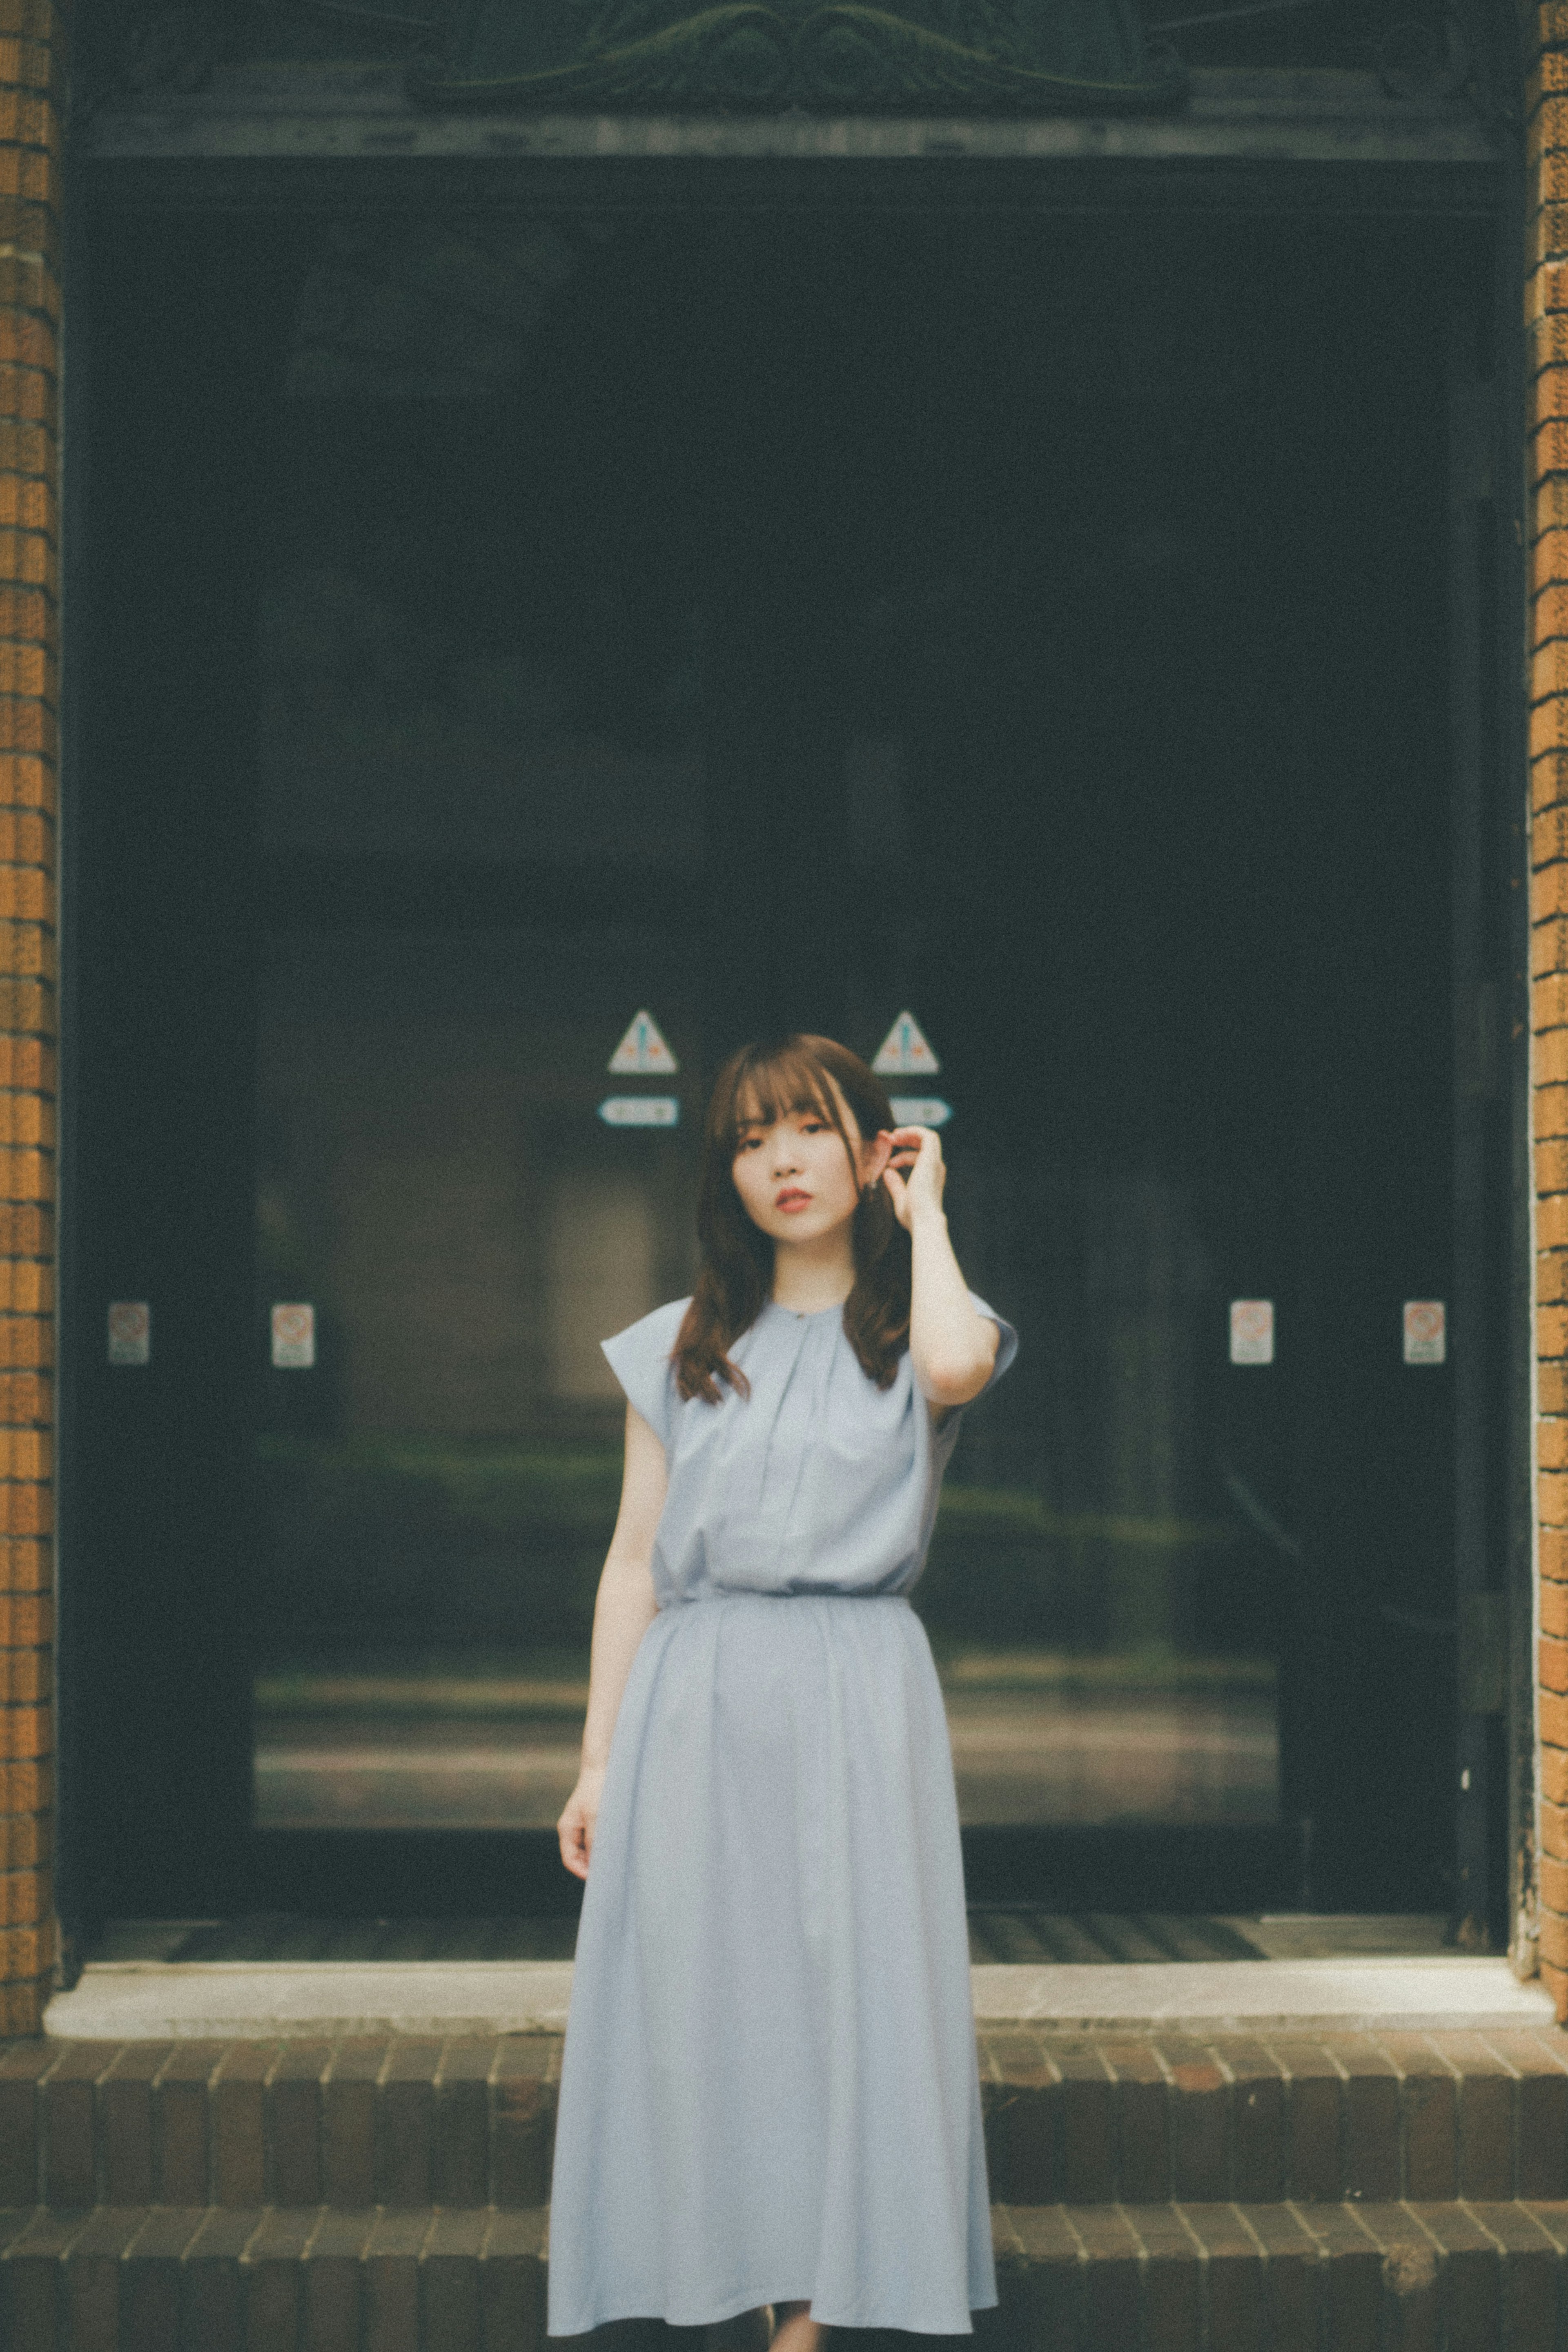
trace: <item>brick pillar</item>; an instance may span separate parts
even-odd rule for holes
[[[0,2032],[36,2032],[47,1994],[55,1948],[51,1874],[54,1568],[52,1538],[53,1300],[56,1051],[55,806],[57,740],[61,110],[67,12],[52,0],[0,0]]]
[[[1537,1497],[1540,1615],[1541,1853],[1540,1969],[1563,2014],[1568,2014],[1568,5],[1551,0],[1527,18],[1534,50],[1526,103],[1526,303],[1531,585],[1531,1019],[1536,1249]]]

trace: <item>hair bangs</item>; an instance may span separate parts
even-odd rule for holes
[[[825,1069],[793,1038],[772,1047],[756,1046],[737,1071],[727,1121],[728,1143],[732,1159],[744,1129],[750,1125],[770,1126],[784,1117],[819,1114],[833,1126],[848,1146],[850,1140],[841,1104]]]

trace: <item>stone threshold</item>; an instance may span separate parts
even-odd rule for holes
[[[986,2028],[1024,2023],[1089,2032],[1195,2028],[1228,2032],[1278,2029],[1374,2032],[1538,2027],[1554,2022],[1554,2005],[1538,1982],[1521,1984],[1501,1958],[1446,1954],[1416,1957],[1103,1965],[982,1965],[970,1969],[976,2021]],[[50,2037],[112,2041],[362,2035],[440,2036],[560,2032],[565,2027],[572,1975],[570,1961],[115,1961],[89,1962],[75,1987],[52,1998],[44,2028]]]

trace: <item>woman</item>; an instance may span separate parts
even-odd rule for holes
[[[942,1150],[934,1130],[894,1127],[887,1096],[862,1061],[827,1038],[800,1035],[736,1055],[717,1077],[706,1125],[697,1218],[704,1256],[694,1297],[662,1307],[603,1345],[628,1398],[622,1501],[597,1599],[581,1775],[559,1822],[563,1860],[586,1883],[560,2090],[550,2225],[549,2332],[564,2336],[631,2315],[704,2326],[771,2305],[777,2352],[817,2352],[824,2325],[962,2334],[996,2300],[951,1753],[929,1644],[905,1598],[922,1568],[961,1409],[1007,1369],[1017,1336],[966,1287],[946,1233]]]

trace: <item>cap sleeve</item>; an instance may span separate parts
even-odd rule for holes
[[[967,1294],[976,1312],[997,1324],[999,1336],[996,1357],[985,1387],[966,1403],[945,1411],[937,1423],[935,1442],[938,1476],[944,1472],[955,1448],[964,1413],[1000,1379],[1012,1363],[1019,1344],[1016,1328],[977,1294],[971,1291]]]
[[[999,1335],[998,1349],[992,1370],[985,1386],[970,1402],[977,1402],[977,1396],[984,1395],[1009,1370],[1017,1353],[1018,1335],[1016,1328],[982,1297],[971,1291],[968,1296],[976,1312],[997,1324]]]
[[[676,1396],[671,1356],[689,1299],[684,1298],[661,1307],[616,1335],[601,1342],[602,1351],[630,1402],[655,1432],[667,1449],[672,1440]]]

